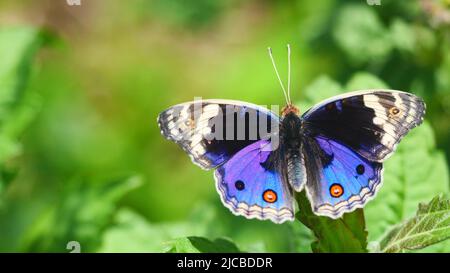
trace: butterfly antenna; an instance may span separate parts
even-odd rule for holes
[[[287,44],[288,56],[288,76],[287,93],[287,98],[289,102],[290,105],[291,103],[290,91],[291,81],[291,49],[289,44]]]
[[[283,91],[286,101],[289,106],[290,103],[287,93],[285,89],[282,81],[279,74],[273,57],[272,50],[269,46],[268,50],[269,54],[271,60],[278,79],[281,87]]]

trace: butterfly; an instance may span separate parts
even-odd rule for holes
[[[401,139],[413,128],[421,124],[425,114],[425,103],[421,98],[407,92],[391,90],[366,90],[347,93],[322,101],[301,115],[298,108],[291,103],[289,88],[286,93],[269,48],[271,59],[287,101],[280,115],[266,108],[246,102],[227,100],[201,100],[175,105],[159,114],[158,123],[163,136],[179,145],[190,157],[195,164],[206,170],[213,169],[217,190],[224,205],[236,215],[281,223],[294,220],[295,210],[294,193],[305,190],[314,214],[336,219],[363,206],[376,195],[382,184],[383,162],[392,155]]]

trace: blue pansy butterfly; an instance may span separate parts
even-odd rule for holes
[[[289,86],[286,93],[271,53],[270,56],[285,95],[287,103],[279,116],[269,109],[245,102],[225,100],[202,100],[176,105],[162,112],[157,119],[163,136],[179,145],[191,158],[194,163],[205,169],[215,169],[216,188],[224,205],[237,215],[264,220],[268,219],[276,223],[294,219],[294,192],[305,190],[315,214],[326,216],[336,219],[346,213],[362,207],[375,196],[382,183],[383,162],[391,155],[402,138],[413,128],[422,122],[425,112],[425,104],[421,98],[406,92],[390,90],[367,90],[348,93],[328,99],[316,105],[300,116],[299,111],[290,101]]]

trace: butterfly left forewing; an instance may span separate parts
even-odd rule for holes
[[[224,163],[236,153],[243,148],[258,140],[270,138],[278,129],[279,117],[267,109],[253,104],[238,101],[224,100],[201,100],[182,104],[176,105],[162,112],[158,117],[158,123],[161,130],[161,134],[166,138],[178,144],[191,158],[194,163],[205,169],[209,169],[214,168]]]

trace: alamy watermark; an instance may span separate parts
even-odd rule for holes
[[[254,107],[247,105],[219,104],[214,102],[204,101],[197,96],[192,104],[187,104],[183,107],[176,107],[168,110],[173,120],[182,121],[179,124],[180,128],[174,128],[170,121],[166,126],[170,129],[169,133],[179,140],[194,142],[202,139],[210,143],[216,141],[228,140],[235,141],[254,141],[262,139],[268,141],[271,145],[264,145],[263,150],[268,150],[272,151],[278,148],[279,144],[279,123],[276,116],[271,113],[279,113],[280,108],[279,105],[272,105],[268,108],[261,106]]]
[[[81,251],[81,246],[79,242],[77,241],[69,241],[66,246],[66,249],[71,251],[69,252],[71,253],[80,253]]]
[[[81,0],[66,0],[66,3],[70,6],[80,6],[81,4]]]
[[[367,4],[372,6],[377,5],[377,6],[381,5],[381,0],[366,0]]]

